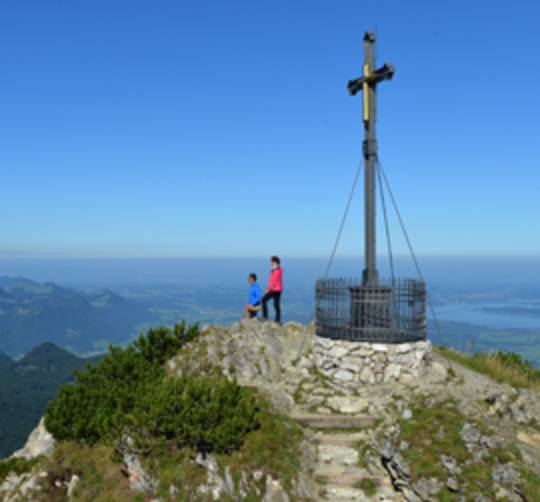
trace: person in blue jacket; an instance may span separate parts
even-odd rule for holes
[[[261,302],[262,296],[261,289],[257,281],[257,276],[255,273],[251,273],[248,277],[248,283],[250,284],[248,296],[248,303],[244,310],[244,318],[256,318],[258,313],[261,308]]]

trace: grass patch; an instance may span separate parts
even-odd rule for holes
[[[324,388],[332,390],[337,394],[334,395],[340,395],[343,393],[341,393],[335,389],[334,388],[329,382],[330,382],[327,376],[323,374],[320,370],[314,366],[313,366],[308,369],[308,373],[313,376],[317,378],[318,381],[321,385]]]
[[[240,449],[228,455],[219,455],[218,460],[222,465],[228,465],[231,469],[233,476],[240,476],[240,471],[252,472],[256,470],[262,470],[266,473],[282,480],[285,489],[290,490],[293,482],[296,478],[300,468],[300,461],[301,451],[300,444],[303,439],[303,433],[301,427],[295,422],[287,417],[282,416],[273,412],[269,405],[264,405],[259,414],[260,427],[246,435],[244,443]]]
[[[367,468],[369,463],[368,458],[373,452],[374,454],[373,449],[369,443],[365,443],[367,444],[362,445],[359,450],[359,458],[358,462],[359,466],[365,469]]]
[[[193,450],[189,449],[178,450],[164,449],[163,450],[154,452],[153,456],[146,458],[143,462],[144,468],[159,480],[159,486],[157,495],[164,500],[170,500],[170,494],[169,490],[172,485],[178,490],[176,497],[179,500],[189,500],[197,486],[205,482],[207,478],[207,472],[205,468],[198,465],[194,462],[196,454]]]
[[[476,461],[467,449],[460,434],[466,420],[486,436],[491,434],[484,423],[466,419],[458,409],[455,402],[451,400],[432,404],[427,403],[425,398],[419,398],[411,407],[413,414],[412,419],[399,421],[401,433],[399,438],[408,442],[410,446],[401,453],[410,466],[413,481],[423,478],[435,477],[446,485],[449,476],[440,459],[443,454],[453,458],[462,468],[461,473],[455,476],[460,487],[460,492],[466,494],[482,493],[490,498],[495,498],[493,487],[492,470],[495,465],[513,463],[522,474],[522,488],[527,500],[539,500],[540,478],[524,464],[519,449],[513,445],[496,446],[488,450],[482,459]],[[443,501],[453,500],[454,495],[445,488],[438,495],[438,500]]]
[[[540,477],[534,471],[527,467],[523,466],[520,469],[520,474],[523,481],[523,490],[526,500],[535,501],[540,500]]]
[[[433,477],[445,481],[448,477],[439,457],[444,454],[453,458],[460,464],[470,459],[471,456],[459,435],[465,420],[452,401],[448,401],[430,406],[424,398],[420,398],[411,406],[412,414],[412,419],[400,421],[401,439],[408,443],[409,447],[403,452],[403,456],[410,465],[412,478],[416,480],[422,477]]]
[[[464,366],[477,372],[485,375],[500,383],[505,383],[518,388],[540,388],[540,370],[533,367],[531,363],[523,358],[518,354],[509,352],[477,353],[471,355],[465,354],[449,349],[442,347],[437,347],[437,351],[445,357]]]
[[[377,486],[376,484],[372,479],[368,478],[364,478],[359,484],[359,488],[363,491],[366,496],[370,497],[374,495],[376,495],[375,494],[377,490]]]
[[[303,400],[303,396],[305,392],[305,386],[309,383],[307,379],[302,379],[295,390],[292,396],[295,403],[300,404]]]
[[[450,381],[456,378],[457,376],[452,366],[449,366],[447,369],[447,381]]]
[[[272,411],[269,405],[262,404],[259,414],[260,427],[247,434],[241,447],[234,452],[214,454],[220,467],[222,478],[225,466],[229,467],[237,491],[243,471],[249,478],[254,487],[255,481],[249,476],[255,471],[260,470],[283,482],[284,489],[290,491],[300,469],[300,444],[303,438],[302,430],[295,422]],[[145,468],[160,481],[159,495],[166,501],[169,497],[169,487],[173,484],[178,490],[175,500],[192,500],[196,488],[205,482],[207,477],[207,470],[195,464],[196,451],[192,449],[179,449],[163,448],[144,459]],[[265,489],[265,476],[256,484],[262,493]],[[253,493],[248,495],[242,500],[261,500]]]
[[[536,419],[531,419],[527,425],[537,432],[540,432],[540,422]]]
[[[360,432],[364,432],[370,430],[374,430],[385,421],[381,418],[377,418],[370,424],[365,425],[360,427],[336,428],[330,427],[331,428],[317,427],[313,428],[314,432],[319,432],[331,434],[342,434],[346,435],[355,433]]]
[[[73,474],[79,475],[80,480],[73,495],[75,500],[82,502],[119,502],[129,500],[134,500],[135,496],[129,487],[128,481],[122,472],[122,465],[116,461],[114,449],[103,445],[86,446],[70,441],[57,443],[54,453],[43,465],[43,469],[49,473],[48,477],[41,480],[42,494],[46,496],[45,500],[64,500],[66,496],[66,489],[63,484],[69,482]],[[57,486],[58,480],[62,486]]]
[[[29,460],[22,458],[9,458],[11,459],[0,460],[0,484],[2,484],[10,473],[15,473],[16,475],[20,475],[27,472],[30,472],[35,465],[39,462],[40,458]]]

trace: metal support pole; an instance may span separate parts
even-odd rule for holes
[[[363,96],[363,107],[364,137],[363,149],[365,168],[364,180],[365,200],[364,214],[365,226],[365,267],[363,271],[362,282],[364,286],[378,286],[378,275],[376,263],[376,176],[377,144],[375,127],[376,121],[376,94],[378,82],[392,79],[394,72],[393,65],[385,64],[380,68],[376,69],[375,64],[375,34],[369,32],[364,35],[364,64],[362,77],[349,81],[348,86],[349,93],[353,96],[362,90]]]
[[[364,37],[364,47],[365,51],[363,97],[364,108],[363,113],[365,137],[363,147],[363,151],[365,163],[365,198],[364,216],[365,232],[365,267],[363,273],[363,284],[372,286],[378,284],[378,275],[376,263],[376,183],[375,168],[377,153],[377,147],[375,126],[376,118],[376,83],[369,83],[369,77],[375,69],[375,35],[367,32]]]

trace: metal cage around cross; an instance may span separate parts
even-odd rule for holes
[[[382,282],[375,286],[364,286],[360,280],[339,278],[319,279],[316,284],[316,335],[329,338],[378,343],[397,343],[418,341],[426,339],[426,290],[424,282],[410,279],[402,279],[386,284]]]
[[[317,335],[327,338],[371,342],[396,343],[418,341],[426,338],[426,288],[407,234],[406,239],[414,259],[420,280],[395,278],[384,193],[383,181],[388,182],[379,162],[376,134],[377,87],[381,83],[392,79],[395,71],[392,65],[386,64],[377,69],[375,63],[375,34],[366,32],[364,39],[364,55],[363,76],[349,82],[348,89],[352,96],[362,92],[364,135],[363,149],[364,165],[364,261],[365,265],[361,279],[319,279],[316,284],[316,310],[315,314]],[[376,251],[376,185],[380,188],[391,266],[392,280],[387,282],[379,280]],[[330,265],[343,227],[343,221],[338,234]],[[397,207],[391,191],[387,185],[396,213]],[[399,215],[400,223],[404,231],[403,221]]]

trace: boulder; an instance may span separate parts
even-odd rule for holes
[[[443,485],[440,481],[435,478],[420,478],[413,486],[415,493],[419,496],[421,500],[426,501],[430,501],[436,499],[436,495],[440,492],[443,487]]]
[[[332,378],[340,382],[350,382],[354,380],[354,376],[353,372],[346,370],[340,370],[342,369],[335,371]]]
[[[152,492],[156,489],[158,482],[143,469],[139,457],[133,453],[125,453],[123,457],[124,469],[126,475],[129,481],[130,488],[134,491],[139,492]]]
[[[388,382],[398,380],[399,377],[401,372],[401,367],[402,366],[392,363],[385,367],[383,381]]]
[[[373,371],[370,367],[366,366],[361,370],[359,377],[362,383],[373,384],[375,383],[375,375]]]
[[[340,345],[337,345],[337,344],[328,349],[327,348],[328,356],[333,358],[338,359],[348,354],[349,350],[346,348]]]
[[[343,369],[349,370],[355,373],[360,373],[364,365],[362,358],[358,357],[344,356],[340,363],[339,367]]]
[[[395,350],[397,354],[401,354],[410,352],[412,349],[412,348],[411,344],[406,343],[396,344]]]
[[[273,479],[271,475],[267,475],[266,480],[266,487],[265,494],[261,502],[289,502],[289,497],[283,488],[280,481]]]

